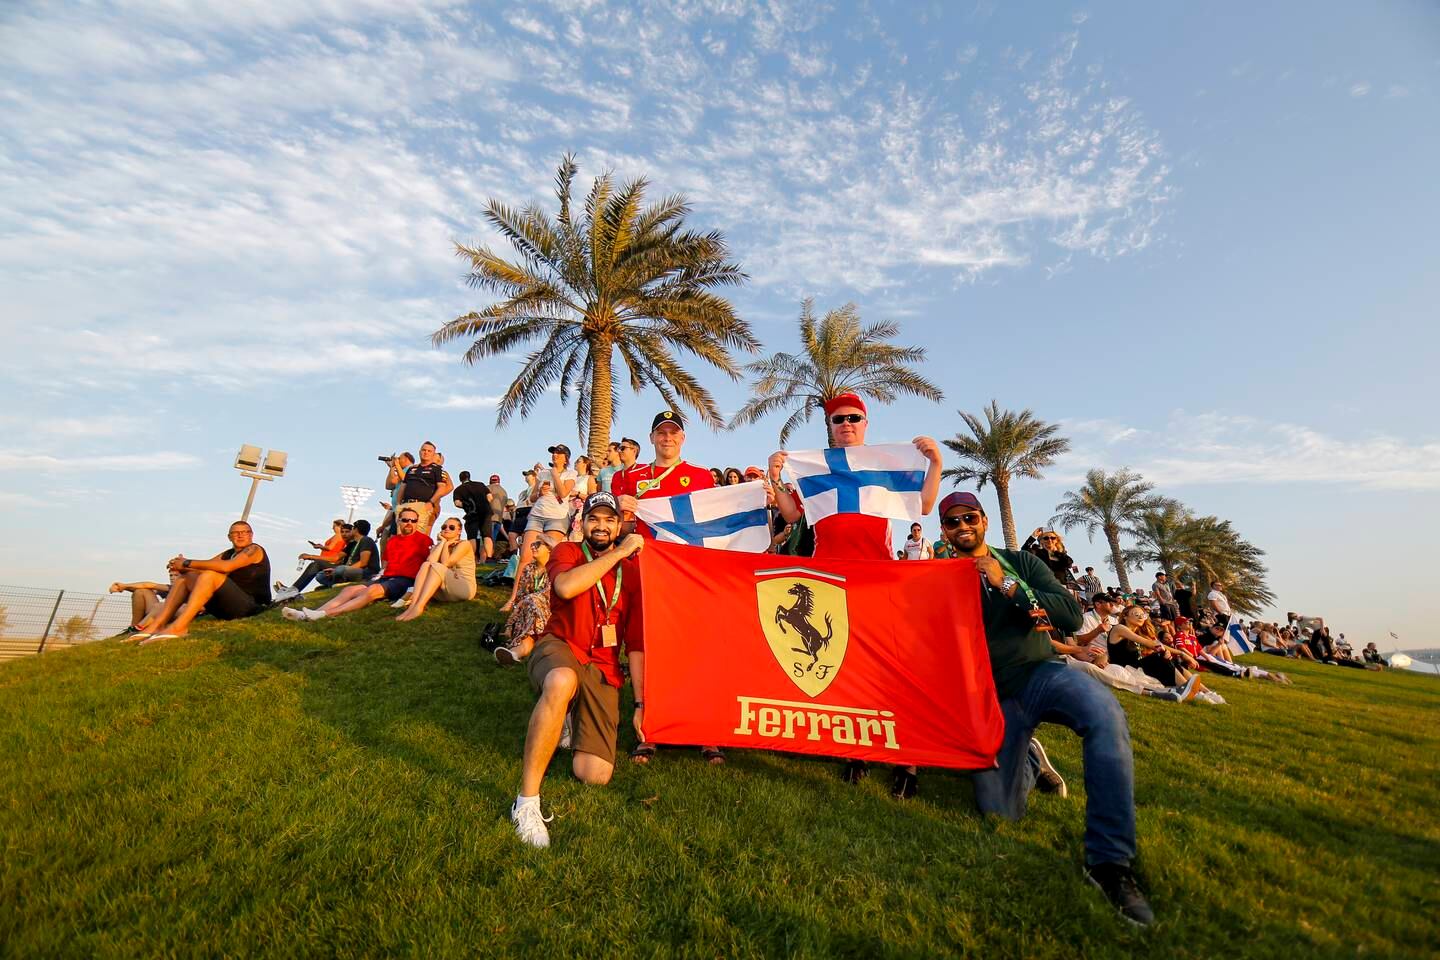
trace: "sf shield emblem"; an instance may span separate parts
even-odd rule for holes
[[[810,698],[817,697],[833,682],[841,667],[848,647],[849,629],[846,593],[842,585],[798,570],[795,575],[774,577],[757,582],[758,615],[763,632],[780,667],[798,688]]]

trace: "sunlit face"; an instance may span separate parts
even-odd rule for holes
[[[948,509],[941,520],[943,538],[962,554],[971,554],[983,546],[988,528],[988,519],[983,512],[975,507],[962,504],[956,504]]]
[[[685,437],[685,432],[672,422],[663,422],[651,432],[650,439],[659,459],[668,460],[679,457]]]
[[[253,543],[253,530],[248,523],[238,522],[231,525],[228,534],[228,539],[236,549],[242,549]]]
[[[922,529],[919,524],[912,524],[910,531],[910,535],[911,539],[919,539],[921,535]]]
[[[440,529],[440,535],[443,540],[456,541],[460,539],[462,534],[462,527],[460,522],[452,519],[444,522]]]
[[[429,465],[435,462],[437,455],[436,447],[432,444],[427,442],[421,446],[419,451],[420,461],[421,465]]]
[[[615,541],[619,533],[620,517],[607,507],[597,507],[585,516],[582,522],[582,529],[586,540],[595,551],[607,550]]]
[[[547,565],[551,554],[551,550],[549,542],[543,539],[536,542],[532,549],[532,554],[535,559],[542,567]]]
[[[864,445],[868,422],[863,411],[855,406],[840,406],[827,415],[832,437],[836,446],[841,447]],[[850,422],[850,418],[857,416],[863,418],[856,422]],[[845,418],[841,423],[835,423],[835,418]]]

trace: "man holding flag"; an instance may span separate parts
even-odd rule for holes
[[[912,443],[925,464],[923,475],[908,464],[912,469],[883,469],[901,464],[857,464],[859,450],[864,449],[869,415],[862,397],[848,391],[831,398],[823,406],[834,447],[824,452],[826,464],[832,472],[829,477],[818,474],[797,479],[792,493],[779,481],[790,455],[784,450],[773,453],[769,460],[769,474],[777,508],[787,523],[796,523],[803,514],[809,518],[815,537],[814,557],[890,560],[893,556],[890,519],[916,519],[931,512],[937,499],[943,466],[939,445],[930,436],[915,437]],[[917,769],[897,767],[891,794],[898,799],[912,798],[918,790]],[[846,782],[857,783],[868,774],[868,764],[862,760],[851,760],[841,773]],[[824,500],[826,508],[817,520],[817,509],[806,510],[804,490],[808,484],[816,501]],[[884,513],[863,510],[867,492],[873,503],[892,506]],[[829,491],[833,489],[834,511],[829,510]]]
[[[942,533],[961,557],[973,558],[981,580],[981,599],[990,664],[1006,728],[996,767],[973,775],[976,801],[982,813],[1018,820],[1023,817],[1031,788],[1064,794],[1063,784],[1032,734],[1040,722],[1055,722],[1073,729],[1082,739],[1087,800],[1085,843],[1085,879],[1100,889],[1126,920],[1145,927],[1155,919],[1130,867],[1136,851],[1132,753],[1125,714],[1107,688],[1084,672],[1068,669],[1052,649],[1050,636],[1072,634],[1082,625],[1080,606],[1040,559],[1026,552],[996,549],[987,546],[988,518],[974,493],[954,492],[940,504]]]
[[[567,712],[573,716],[569,747],[573,747],[572,773],[585,784],[604,785],[612,777],[618,728],[619,691],[622,681],[618,647],[622,641],[630,653],[638,690],[644,664],[639,642],[627,629],[638,608],[635,584],[636,565],[626,560],[643,549],[644,539],[632,533],[617,544],[620,522],[618,503],[612,493],[598,492],[586,499],[582,512],[582,543],[563,541],[555,546],[547,569],[554,599],[546,633],[538,642],[528,660],[528,674],[539,698],[529,720],[523,755],[521,787],[510,814],[520,839],[535,847],[548,847],[550,837],[541,812],[539,792],[548,765],[561,739]]]
[[[635,463],[611,477],[611,490],[618,500],[623,521],[635,521],[640,499],[673,497],[715,487],[713,477],[707,469],[686,462],[682,455],[685,433],[683,420],[676,411],[667,409],[653,417],[650,437],[655,458],[648,464]],[[646,764],[656,753],[656,745],[642,739],[630,755],[633,762]],[[703,746],[701,754],[711,764],[722,764],[726,758],[718,746]],[[644,625],[638,608],[630,630],[637,636],[643,635]],[[650,527],[642,520],[635,524],[635,531],[643,536],[654,537]],[[636,587],[640,587],[637,570]]]

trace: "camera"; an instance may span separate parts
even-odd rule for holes
[[[396,455],[392,454],[393,455],[381,455],[377,457],[377,460],[389,464],[394,460]]]

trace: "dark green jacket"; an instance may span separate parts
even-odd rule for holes
[[[982,578],[981,589],[982,610],[993,675],[999,698],[1003,700],[1016,695],[1022,690],[1035,666],[1045,661],[1062,659],[1052,650],[1051,637],[1062,638],[1078,630],[1082,622],[1082,610],[1072,594],[1059,583],[1043,561],[1028,552],[1004,550],[991,546],[989,552],[1003,557],[1014,571],[1028,584],[1056,629],[1052,634],[1033,629],[1030,600],[1023,588],[1017,588],[1013,597],[1006,597]]]

